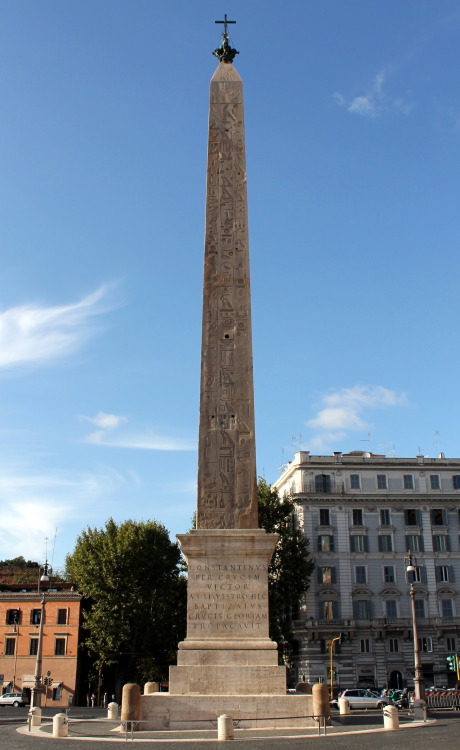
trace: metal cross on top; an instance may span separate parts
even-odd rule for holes
[[[216,24],[222,24],[224,25],[224,29],[223,34],[228,37],[228,30],[227,28],[228,24],[234,24],[237,22],[235,21],[228,21],[227,18],[227,14],[224,14],[224,20],[222,21],[215,21]]]

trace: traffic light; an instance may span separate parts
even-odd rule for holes
[[[457,660],[458,662],[457,657],[455,654],[451,654],[446,657],[447,664],[448,666],[448,670],[451,671],[457,672],[457,665],[458,667]]]

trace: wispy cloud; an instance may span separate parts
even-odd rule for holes
[[[110,287],[103,285],[94,292],[75,303],[63,306],[47,307],[29,304],[10,308],[0,313],[0,369],[10,369],[27,365],[42,365],[70,355],[77,351],[94,332],[93,318],[108,311],[111,307],[103,301],[107,296]]]
[[[380,386],[364,386],[361,385],[329,392],[321,397],[317,414],[306,423],[314,432],[308,443],[309,449],[316,451],[329,449],[337,446],[339,442],[347,438],[349,432],[360,432],[368,431],[372,426],[365,418],[368,411],[378,409],[405,406],[409,404],[405,394],[398,394],[394,391]]]
[[[371,85],[366,92],[350,99],[337,92],[333,93],[333,98],[339,106],[345,106],[348,111],[354,114],[374,119],[380,116],[384,110],[391,108],[395,108],[407,115],[413,110],[413,103],[402,97],[393,98],[384,91],[384,86],[387,76],[387,69],[384,68],[377,73],[373,80]]]
[[[86,523],[91,519],[92,513],[91,509],[99,508],[102,499],[110,497],[114,490],[131,480],[110,469],[93,474],[61,471],[46,473],[40,473],[27,466],[18,465],[13,468],[0,466],[0,495],[2,511],[0,515],[0,547],[4,559],[21,555],[34,559],[42,559],[44,550],[44,538],[52,539],[56,530],[61,528],[80,518]]]
[[[157,451],[195,451],[197,446],[195,440],[160,435],[149,429],[142,429],[134,431],[130,428],[122,428],[128,421],[127,417],[100,412],[94,417],[82,416],[81,419],[95,424],[99,429],[91,433],[84,438],[84,442],[95,445],[118,448]]]

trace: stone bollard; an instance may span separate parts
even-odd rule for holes
[[[341,698],[338,700],[340,716],[341,715],[346,715],[350,714],[350,705],[349,701],[345,698]]]
[[[118,718],[118,711],[119,705],[115,702],[110,702],[108,705],[107,710],[108,708],[108,713],[107,718],[111,720],[117,720]]]
[[[128,683],[123,686],[122,695],[121,721],[134,722],[139,721],[141,717],[141,697],[139,685],[132,683]],[[130,723],[129,727],[133,727],[134,731],[138,731],[141,727],[135,724],[131,725]]]
[[[396,706],[391,706],[389,705],[384,707],[383,711],[384,725],[384,730],[394,730],[399,729],[399,719],[398,710]]]
[[[330,725],[330,707],[328,686],[324,683],[313,684],[312,691],[313,717],[325,717],[326,724]]]
[[[413,706],[413,713],[414,719],[421,720],[425,722],[427,719],[427,710],[426,701],[419,699],[414,699]]]
[[[68,737],[68,719],[66,713],[57,713],[53,718],[53,737]]]
[[[233,718],[229,715],[223,714],[218,717],[218,741],[233,740],[234,738],[234,733]]]
[[[34,707],[29,710],[28,714],[30,718],[30,725],[33,726],[41,726],[41,721],[42,711],[40,707]]]
[[[146,682],[144,686],[144,695],[147,695],[159,692],[159,687],[160,687],[158,682]]]
[[[310,683],[302,681],[304,682],[298,682],[295,688],[296,692],[311,695],[312,693],[312,687]]]

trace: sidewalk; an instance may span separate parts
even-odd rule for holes
[[[61,739],[86,741],[119,742],[131,741],[131,733],[127,733],[123,730],[117,731],[120,727],[120,722],[101,718],[80,718],[69,716],[69,736]],[[367,715],[356,714],[345,716],[333,715],[331,726],[327,727],[327,737],[386,732],[383,727],[383,718],[381,714]],[[172,731],[137,731],[133,733],[133,742],[161,742],[165,743],[178,742],[215,742],[217,738],[217,728],[216,729]],[[283,729],[235,729],[235,740],[294,739],[320,737],[318,729],[313,727],[300,728],[296,727]],[[18,728],[19,734],[43,738],[52,735],[52,720],[45,718],[41,727],[32,727],[30,733],[26,724]],[[400,730],[433,725],[436,719],[430,719],[426,722],[417,721],[403,714],[400,718]]]

